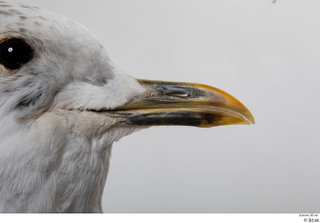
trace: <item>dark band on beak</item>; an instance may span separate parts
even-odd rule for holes
[[[104,114],[112,116],[119,119],[118,125],[131,125],[150,126],[173,125],[180,125],[202,127],[210,127],[223,125],[242,124],[254,124],[254,119],[249,110],[241,103],[231,95],[219,89],[204,85],[198,84],[142,80],[138,80],[141,85],[147,89],[151,96],[147,98],[139,98],[135,99],[123,106],[111,111],[103,111]]]

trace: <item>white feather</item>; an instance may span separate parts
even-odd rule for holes
[[[140,129],[125,127],[113,127],[116,120],[87,111],[87,109],[115,108],[128,102],[133,98],[145,95],[146,91],[135,79],[125,74],[110,58],[94,35],[75,21],[54,14],[38,8],[14,4],[5,3],[0,1],[0,40],[13,37],[22,38],[34,48],[34,58],[18,70],[11,72],[0,65],[0,199],[0,212],[102,212],[101,199],[105,182],[107,176],[112,143],[129,134]],[[6,8],[8,14],[1,13],[2,6]],[[29,106],[19,106],[24,103],[29,103]]]

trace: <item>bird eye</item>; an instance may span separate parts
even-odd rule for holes
[[[24,64],[31,60],[33,56],[33,52],[30,46],[21,39],[15,38],[11,38],[13,39],[7,39],[1,42],[0,45],[0,63],[6,68],[12,70],[18,69],[19,68]]]

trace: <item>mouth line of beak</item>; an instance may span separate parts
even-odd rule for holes
[[[149,93],[150,97],[133,99],[128,103],[113,110],[98,111],[99,113],[119,119],[118,125],[132,126],[137,125],[142,126],[180,125],[202,127],[209,127],[225,125],[242,124],[254,124],[255,122],[253,117],[249,110],[239,101],[229,94],[221,90],[205,85],[189,83],[166,82],[160,81],[137,80]]]
[[[120,110],[104,111],[103,114],[111,116],[115,118],[119,118],[121,120],[116,124],[121,125],[138,125],[151,126],[174,125],[194,126],[201,127],[209,127],[226,125],[243,124],[254,124],[243,116],[231,110],[225,109],[212,108],[190,107],[179,107],[175,108],[145,108],[125,110]]]

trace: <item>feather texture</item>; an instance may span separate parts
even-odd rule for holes
[[[94,35],[77,22],[36,7],[9,3],[0,1],[0,40],[8,38],[22,38],[34,49],[34,59],[17,70],[9,71],[0,64],[0,204],[0,212],[102,212],[101,199],[108,171],[111,152],[112,143],[122,137],[140,129],[131,127],[114,127],[115,119],[106,116],[102,116],[86,110],[110,109],[123,105],[133,98],[146,94],[146,90],[140,86],[135,79],[125,74],[110,58]],[[1,13],[1,8],[6,8],[6,13]]]

